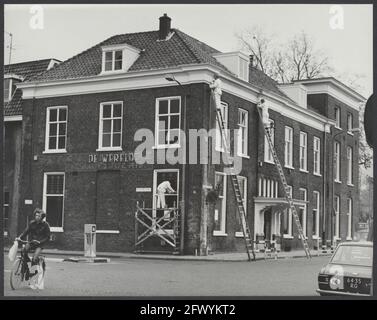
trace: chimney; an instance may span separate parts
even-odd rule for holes
[[[169,34],[170,33],[171,23],[171,18],[167,16],[166,12],[162,17],[159,18],[160,22],[159,29],[159,40],[165,40]]]

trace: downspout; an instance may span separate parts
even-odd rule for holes
[[[328,163],[326,163],[327,145],[327,132],[328,124],[327,122],[324,126],[324,144],[322,157],[323,163],[323,199],[322,230],[322,246],[326,246],[326,200],[327,194],[326,196],[327,188],[327,168]]]

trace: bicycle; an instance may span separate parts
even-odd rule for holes
[[[39,256],[37,265],[38,269],[34,271],[36,272],[31,272],[30,268],[28,263],[31,263],[31,259],[27,253],[24,254],[24,249],[26,244],[32,242],[20,240],[17,240],[18,242],[23,244],[22,247],[21,255],[17,257],[13,265],[10,276],[10,285],[13,291],[14,290],[27,286],[34,286],[38,287],[39,284],[43,283],[46,268],[46,264],[44,256]]]

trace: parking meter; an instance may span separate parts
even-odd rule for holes
[[[94,224],[85,224],[84,227],[84,256],[93,258],[96,257],[96,225]]]

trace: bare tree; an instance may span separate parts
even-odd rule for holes
[[[254,55],[258,68],[278,82],[285,83],[294,80],[308,79],[320,76],[332,69],[329,66],[328,58],[320,51],[315,49],[313,41],[304,31],[294,36],[285,43],[281,44],[276,41],[274,36],[264,31],[258,26],[254,26],[235,35],[239,41],[241,49],[243,49]]]
[[[273,63],[273,35],[269,34],[262,30],[263,29],[259,26],[255,26],[257,25],[243,31],[235,34],[235,35],[239,42],[241,49],[245,50],[252,54],[256,60],[257,67],[269,76],[273,75],[271,74]]]

